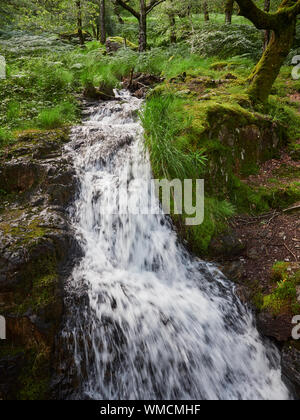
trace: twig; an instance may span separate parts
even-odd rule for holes
[[[292,254],[296,262],[298,262],[297,256],[292,252],[286,244],[284,244],[285,248],[291,253],[291,256]]]
[[[300,209],[300,205],[296,205],[298,206],[294,206],[283,210],[283,212],[287,212],[292,211],[298,209]]]
[[[275,209],[272,217],[271,217],[267,224],[269,226],[272,221],[277,217],[278,217],[280,213],[278,213]]]

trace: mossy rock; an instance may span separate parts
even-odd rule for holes
[[[106,47],[109,52],[113,52],[118,50],[122,48],[129,48],[135,51],[139,50],[138,49],[138,46],[135,44],[124,38],[116,36],[117,37],[109,37],[106,42]]]

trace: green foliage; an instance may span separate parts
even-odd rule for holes
[[[9,130],[5,128],[0,128],[0,149],[5,146],[9,144],[13,141],[14,137],[10,130]]]
[[[225,25],[221,26],[218,24],[208,23],[199,30],[195,32],[190,41],[193,50],[202,55],[207,57],[212,56],[217,56],[221,58],[225,58],[237,56],[241,56],[251,58],[256,60],[261,56],[262,46],[261,32],[252,26],[244,25]]]
[[[53,108],[44,110],[40,112],[37,118],[37,123],[38,127],[45,129],[52,129],[56,128],[61,127],[67,123],[75,121],[76,117],[76,109],[73,103],[68,102],[64,102],[57,105]]]

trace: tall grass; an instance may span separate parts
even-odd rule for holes
[[[181,100],[171,95],[165,96],[153,96],[147,103],[141,115],[141,118],[146,135],[146,145],[149,149],[153,170],[156,176],[160,177],[185,179],[194,178],[200,173],[205,162],[205,158],[200,151],[186,150],[180,149],[176,143],[177,138],[184,130],[184,128],[190,125],[189,121],[183,112]]]
[[[205,170],[205,158],[201,150],[195,150],[193,146],[193,138],[187,134],[192,122],[186,115],[185,106],[186,102],[182,99],[169,95],[164,96],[153,96],[147,102],[141,116],[143,125],[145,130],[146,146],[149,150],[153,171],[156,178],[178,179],[198,179],[203,177]],[[205,215],[203,223],[201,225],[190,227],[186,227],[181,216],[173,215],[174,221],[178,226],[183,238],[187,239],[193,251],[203,254],[208,252],[210,243],[213,236],[225,229],[227,219],[235,214],[235,207],[226,201],[220,201],[211,197],[205,196]],[[183,135],[185,141],[181,141]]]
[[[60,127],[65,124],[69,122],[73,122],[76,118],[76,108],[73,103],[67,102],[63,102],[50,109],[46,109],[40,112],[37,118],[37,123],[38,127],[45,129],[52,129]]]

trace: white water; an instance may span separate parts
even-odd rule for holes
[[[140,101],[125,95],[122,99],[98,105],[84,126],[75,128],[73,134],[72,153],[80,183],[80,192],[74,208],[73,224],[84,253],[69,282],[67,304],[70,315],[63,334],[75,361],[68,374],[76,378],[76,389],[70,398],[112,399],[288,399],[290,395],[281,378],[279,354],[272,344],[262,341],[255,327],[252,315],[235,297],[233,287],[214,266],[193,258],[177,242],[176,235],[164,215],[157,216],[111,215],[112,199],[129,168],[132,178],[151,178],[150,164],[141,147],[142,131],[135,114],[141,105]],[[148,191],[130,188],[132,200],[147,199]]]

